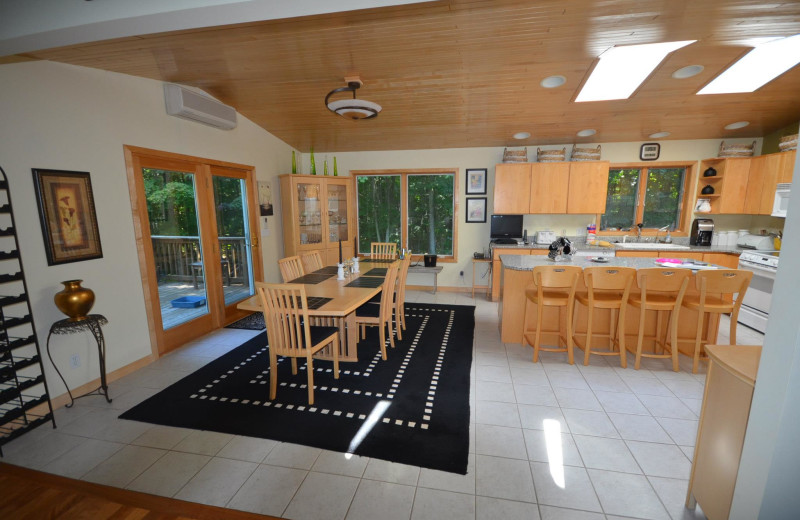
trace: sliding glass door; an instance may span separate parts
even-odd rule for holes
[[[252,169],[235,167],[207,160],[127,147],[126,155],[137,236],[141,269],[151,335],[159,353],[164,353],[246,314],[236,309],[236,304],[254,294],[254,281],[261,278],[259,245],[252,231],[257,229]]]

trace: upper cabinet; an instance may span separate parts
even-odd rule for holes
[[[606,160],[587,162],[515,163],[497,164],[495,172],[494,205],[494,214],[551,214],[578,213],[596,214],[605,212],[609,164]]]
[[[332,265],[338,262],[340,239],[344,258],[353,257],[355,245],[351,226],[355,218],[353,191],[353,179],[349,177],[333,177],[313,175],[287,174],[280,176],[281,198],[283,216],[284,256],[291,256],[315,250],[319,251],[326,265]]]
[[[737,214],[768,215],[772,213],[773,204],[777,183],[791,183],[796,151],[790,151],[749,158],[720,158],[708,159],[701,162],[700,176],[697,188],[697,197],[710,200],[711,213],[720,214]],[[712,166],[718,173],[712,177],[705,177],[702,173]],[[701,192],[709,186],[715,191],[711,194]]]

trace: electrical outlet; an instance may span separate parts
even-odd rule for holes
[[[462,277],[464,276],[464,271],[462,271],[464,270],[460,271],[459,275]]]
[[[80,367],[80,358],[78,354],[75,354],[70,357],[70,367],[73,369]]]

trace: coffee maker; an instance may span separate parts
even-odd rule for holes
[[[712,243],[712,237],[714,229],[714,223],[712,219],[702,218],[698,218],[693,221],[690,234],[690,245],[705,246],[710,246]]]

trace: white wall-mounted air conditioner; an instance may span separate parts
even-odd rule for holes
[[[217,128],[228,130],[235,128],[237,124],[236,113],[235,109],[212,98],[198,93],[176,84],[164,84],[166,110],[167,114],[202,123]]]

